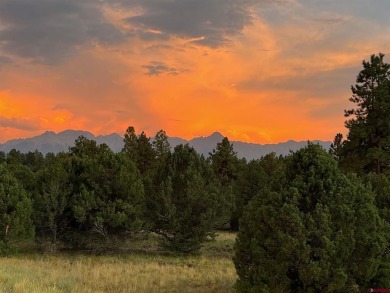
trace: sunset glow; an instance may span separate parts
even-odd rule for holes
[[[54,1],[40,0],[0,0],[0,143],[16,138],[32,137],[48,130],[57,132],[68,129],[83,129],[95,134],[124,133],[129,125],[152,136],[160,129],[165,129],[168,135],[189,138],[208,135],[217,130],[233,140],[261,143],[274,143],[290,140],[332,140],[336,133],[344,131],[344,110],[351,107],[349,101],[350,89],[361,67],[361,61],[378,52],[389,53],[390,41],[390,2],[386,0],[313,1],[309,0],[175,0],[171,1],[151,0],[116,0],[110,1],[84,0]]]

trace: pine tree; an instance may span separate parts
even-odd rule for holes
[[[230,227],[234,229],[238,227],[237,219],[235,216],[236,207],[235,206],[235,199],[233,191],[234,186],[237,179],[240,167],[240,162],[232,144],[226,136],[223,139],[209,155],[209,159],[211,163],[211,166],[221,185],[221,190],[224,200],[224,204],[220,207],[221,228],[223,228],[230,223]]]
[[[135,132],[134,127],[130,126],[127,130],[125,134],[124,141],[125,144],[122,152],[128,155],[129,157],[136,165],[141,174],[144,178],[149,176],[153,171],[156,157],[156,153],[152,146],[150,139],[143,130],[138,136]]]
[[[237,178],[238,169],[238,165],[239,161],[237,157],[237,153],[234,150],[233,144],[229,140],[226,136],[219,144],[218,142],[216,148],[208,155],[211,161],[211,165],[215,173],[220,181],[224,186],[232,184]]]
[[[363,177],[368,188],[372,189],[375,194],[375,203],[378,209],[380,215],[385,222],[386,223],[388,244],[386,250],[385,256],[381,264],[380,263],[379,271],[376,277],[375,277],[373,286],[379,288],[383,288],[390,287],[390,178],[383,174],[378,175],[371,173]]]
[[[137,158],[135,162],[138,169],[143,177],[149,176],[154,170],[155,161],[156,157],[156,154],[150,142],[150,137],[146,136],[145,132],[142,131],[140,135],[138,136],[137,141]]]
[[[283,159],[277,157],[275,153],[271,153],[258,160],[253,160],[244,166],[238,176],[238,178],[234,188],[235,200],[235,206],[236,208],[233,217],[237,223],[237,227],[246,205],[250,202],[252,198],[258,194],[264,194],[267,190],[276,191],[279,186],[283,186],[284,174],[284,164]]]
[[[6,253],[16,241],[26,239],[32,238],[34,231],[31,218],[32,208],[31,200],[30,199],[25,191],[15,178],[9,173],[4,164],[0,164],[0,253]]]
[[[165,165],[156,176],[155,185],[156,189],[151,201],[151,208],[149,212],[154,220],[154,226],[153,230],[163,236],[162,246],[170,250],[188,253],[198,252],[202,244],[207,238],[213,234],[217,218],[217,209],[220,203],[219,184],[211,169],[204,158],[199,156],[194,149],[188,146],[178,145],[168,158]]]
[[[375,284],[375,280],[380,272],[379,268],[385,258],[387,242],[386,224],[380,216],[374,202],[376,196],[355,176],[347,177],[337,168],[337,162],[318,145],[310,145],[287,158],[286,181],[278,192],[269,190],[255,196],[244,211],[237,242],[234,260],[239,278],[236,289],[243,292],[349,292],[365,290]]]
[[[162,160],[170,153],[170,145],[168,141],[168,137],[165,131],[163,130],[161,130],[157,132],[154,138],[152,145],[156,155],[157,159]]]
[[[126,153],[130,158],[133,162],[136,162],[138,157],[137,136],[135,132],[135,128],[133,126],[129,126],[126,131],[124,135],[124,147],[122,150],[122,152]]]
[[[134,164],[125,153],[114,154],[106,145],[98,145],[94,142],[83,138],[81,142],[76,140],[76,146],[71,149],[71,165],[69,177],[69,182],[72,187],[69,208],[65,210],[69,229],[64,235],[63,240],[73,247],[88,246],[100,241],[106,242],[111,241],[119,237],[124,237],[138,231],[142,225],[145,205],[143,184],[139,173]]]
[[[380,174],[388,169],[390,162],[390,64],[385,63],[383,54],[372,55],[370,61],[363,61],[363,68],[358,75],[356,81],[356,85],[352,87],[352,95],[350,101],[356,104],[356,108],[345,111],[345,116],[351,118],[344,123],[349,132],[347,138],[343,145],[344,163],[341,165],[347,169],[352,169],[359,173],[366,173],[373,172]]]
[[[37,173],[37,185],[36,190],[33,194],[33,219],[36,233],[35,234],[35,238],[41,250],[53,252],[57,250],[59,236],[63,233],[66,228],[65,208],[69,208],[70,190],[69,177],[65,167],[69,160],[65,161],[61,160],[60,156],[56,156],[51,163]]]

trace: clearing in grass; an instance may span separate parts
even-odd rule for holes
[[[207,242],[203,248],[200,256],[187,256],[161,253],[156,246],[157,241],[153,236],[148,239],[138,239],[138,250],[134,251],[137,245],[133,243],[132,250],[120,255],[104,255],[100,256],[83,254],[59,253],[55,255],[41,255],[36,253],[24,254],[0,259],[0,292],[153,292],[234,292],[233,287],[237,277],[233,264],[231,260],[235,238],[235,233],[219,233],[215,241]]]

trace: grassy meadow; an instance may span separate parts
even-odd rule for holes
[[[130,247],[120,253],[111,254],[107,253],[101,256],[76,253],[62,252],[44,255],[34,252],[18,254],[11,257],[0,258],[0,293],[11,292],[70,292],[74,293],[91,292],[234,292],[233,286],[237,277],[231,258],[233,253],[235,234],[222,232],[218,234],[215,241],[207,242],[202,249],[202,254],[198,256],[186,256],[164,253],[158,249],[156,239],[152,236],[132,242]]]

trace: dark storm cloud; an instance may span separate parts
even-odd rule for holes
[[[129,40],[136,36],[145,41],[161,41],[168,40],[174,37],[179,37],[198,44],[211,47],[217,47],[228,44],[230,37],[241,33],[244,27],[251,23],[254,15],[253,8],[260,3],[266,3],[271,0],[112,0],[108,1],[100,0],[0,0],[0,50],[7,54],[30,59],[35,63],[55,64],[71,56],[86,46],[95,44],[114,45]],[[130,23],[133,27],[127,31],[121,31],[103,15],[104,7],[112,7],[134,12],[139,11],[137,15],[121,19],[125,23]],[[273,3],[280,4],[290,0],[280,0]]]
[[[111,24],[105,20],[100,10],[100,2],[93,0],[32,0],[0,0],[0,48],[7,53],[31,59],[35,62],[39,62],[49,64],[56,63],[71,55],[81,46],[87,43],[97,42],[98,43],[109,44],[121,42],[123,38],[122,34]]]
[[[257,1],[249,0],[173,0],[169,1],[165,0],[150,0],[126,1],[124,0],[120,2],[131,7],[137,7],[141,8],[142,13],[138,15],[126,19],[127,22],[134,25],[144,31],[159,31],[161,34],[148,35],[156,38],[167,35],[173,37],[181,37],[189,39],[195,42],[206,46],[215,47],[227,44],[229,36],[236,35],[240,33],[245,26],[251,23],[253,16],[250,9]]]
[[[1,116],[0,117],[0,127],[17,129],[22,130],[33,131],[38,130],[40,129],[40,125],[39,121],[32,120],[28,119],[14,118],[9,118]]]
[[[161,74],[176,75],[177,75],[186,71],[188,70],[185,70],[179,69],[172,67],[170,67],[166,64],[162,62],[153,61],[148,64],[142,67],[147,69],[147,73],[146,74],[150,76],[157,76]]]

